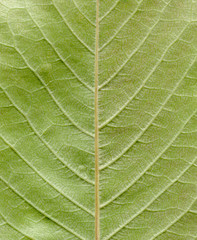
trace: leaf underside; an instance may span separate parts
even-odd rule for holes
[[[197,240],[197,111],[197,0],[99,0],[99,17],[98,76],[99,142],[100,236],[100,240]],[[95,239],[95,93],[95,67],[96,29],[96,0],[0,0],[0,182],[0,240],[91,240]]]

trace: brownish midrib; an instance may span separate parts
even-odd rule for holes
[[[99,210],[100,207],[98,206],[100,205],[99,200],[99,133],[98,114],[98,76],[99,66],[98,62],[99,42],[99,0],[96,0],[96,36],[95,55],[95,240],[99,240],[100,238],[99,216],[100,215]]]

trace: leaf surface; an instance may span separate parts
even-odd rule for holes
[[[94,240],[195,240],[197,236],[197,203],[196,199],[197,195],[197,74],[197,0],[191,0],[60,0],[0,0],[0,176],[0,240]]]

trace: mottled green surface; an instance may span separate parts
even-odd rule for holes
[[[100,0],[99,67],[99,119],[100,209],[100,240],[193,240],[197,239],[197,69],[197,0]],[[0,0],[0,173],[1,177],[0,188],[0,240],[94,240],[94,110],[96,5],[95,0]]]

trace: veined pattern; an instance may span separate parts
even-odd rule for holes
[[[97,146],[99,165],[99,202],[97,219],[100,224],[100,240],[195,240],[197,236],[196,222],[197,202],[197,81],[197,0],[107,0],[51,0],[0,0],[0,163],[1,186],[0,191],[0,240],[68,240],[95,240],[95,81],[97,81],[98,127],[99,138]],[[95,74],[95,64],[98,68]],[[95,29],[99,29],[98,36]],[[96,13],[99,17],[96,22]]]

